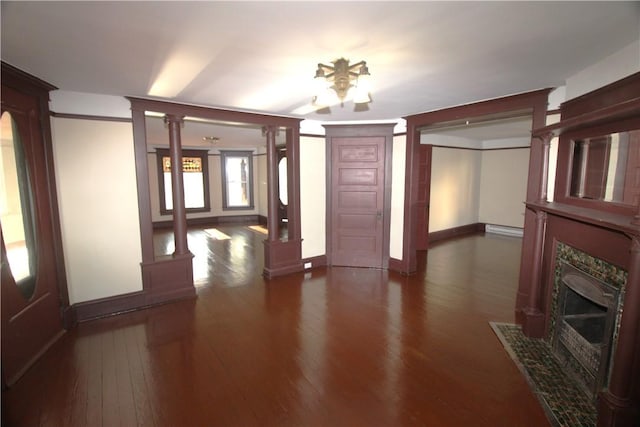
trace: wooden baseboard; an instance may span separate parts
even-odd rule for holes
[[[104,317],[125,312],[134,310],[145,306],[145,291],[136,292],[109,297],[73,304],[72,307],[75,313],[75,317],[78,322]]]
[[[302,260],[305,271],[306,270],[312,269],[318,267],[323,267],[327,266],[327,259],[326,255],[320,255],[322,256],[318,256],[306,258]]]
[[[106,317],[147,308],[152,306],[185,299],[196,297],[195,287],[190,289],[166,290],[161,290],[157,292],[142,291],[98,299],[75,304],[72,307],[75,319],[80,322]]]
[[[438,242],[441,241],[466,235],[474,234],[485,231],[485,223],[474,223],[470,224],[452,228],[429,233],[428,238],[430,243]]]

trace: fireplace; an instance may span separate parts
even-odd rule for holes
[[[545,339],[565,365],[592,397],[596,393],[597,424],[601,427],[636,427],[640,416],[640,99],[640,71],[618,81],[562,103],[559,121],[550,121],[546,126],[534,129],[532,135],[520,280],[516,305],[516,319],[527,337]],[[557,143],[554,193],[548,194],[550,163],[554,138]]]
[[[559,261],[559,274],[555,321],[555,332],[552,338],[552,345],[554,353],[585,392],[595,399],[599,390],[606,387],[610,362],[614,341],[614,334],[620,302],[620,289],[599,279],[564,261]]]

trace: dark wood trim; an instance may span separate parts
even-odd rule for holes
[[[84,115],[78,114],[64,113],[50,112],[50,115],[55,118],[66,119],[86,120],[95,121],[119,122],[128,123],[132,123],[132,118],[114,117],[106,116]]]
[[[165,303],[183,299],[194,298],[195,296],[194,292],[188,289],[178,290],[166,290],[159,292],[152,293],[148,291],[142,291],[118,295],[74,304],[72,308],[74,315],[78,323],[121,314],[128,312],[142,310],[156,305],[160,305]]]
[[[161,260],[155,261],[153,255],[153,227],[149,200],[148,165],[146,165],[146,146],[145,111],[154,111],[177,117],[197,117],[220,121],[256,124],[270,128],[273,134],[286,128],[287,136],[287,147],[290,152],[288,161],[289,169],[294,168],[292,176],[297,182],[292,182],[293,189],[289,194],[290,201],[289,212],[289,241],[296,240],[296,236],[300,236],[299,207],[299,194],[299,172],[294,169],[299,167],[299,159],[295,158],[298,152],[299,140],[299,124],[302,119],[212,108],[157,100],[132,97],[126,97],[131,104],[134,133],[134,141],[136,156],[136,174],[138,185],[138,196],[140,207],[140,217],[141,237],[143,248],[143,270],[155,262],[159,265],[167,260]],[[291,246],[300,250],[300,245],[287,244],[265,246],[265,271],[267,276],[283,270],[270,264],[271,260],[280,260],[285,256],[291,256]],[[277,190],[273,185],[273,179],[268,179],[269,199],[277,198]],[[300,262],[301,254],[297,253],[290,262],[296,264]],[[143,272],[143,285],[145,289],[149,286],[146,282],[148,276]],[[271,169],[278,166],[267,164],[268,176],[272,173]],[[272,250],[284,252],[268,254]]]
[[[551,88],[539,90],[501,98],[429,112],[413,115],[405,117],[407,124],[406,161],[403,248],[402,271],[407,274],[413,274],[416,270],[416,231],[419,171],[418,152],[420,141],[420,130],[426,127],[437,125],[441,126],[454,122],[476,117],[486,118],[491,117],[501,117],[521,115],[527,113],[533,115],[532,130],[544,124],[546,117],[546,106]],[[535,150],[534,143],[532,138],[532,149]]]
[[[304,268],[301,256],[301,240],[290,240],[285,241],[279,240],[264,240],[265,252],[265,266],[263,272],[263,276],[267,279],[271,279],[275,277],[298,272],[302,272]]]
[[[402,261],[398,259],[391,257],[390,256],[389,263],[389,270],[397,272],[401,274],[405,274],[402,270]]]
[[[571,173],[573,156],[573,141],[615,133],[640,129],[640,108],[634,117],[611,123],[599,125],[594,127],[580,128],[573,131],[564,133],[560,135],[558,147],[557,168],[554,199],[557,202],[619,214],[633,217],[638,210],[638,206],[627,205],[620,203],[602,201],[570,196]]]
[[[136,178],[140,232],[142,259],[143,263],[153,262],[154,258],[152,211],[149,193],[150,195],[149,171],[146,138],[146,123],[144,111],[140,110],[132,110],[134,143],[134,150],[136,169]]]
[[[57,283],[62,314],[68,311],[70,305],[62,237],[56,179],[49,106],[49,92],[58,88],[3,61],[1,61],[1,80],[3,86],[7,86],[34,97],[38,100],[39,110],[40,129],[42,134],[46,171],[45,171],[50,201],[50,210],[52,238]],[[73,317],[62,315],[64,327],[68,330],[73,324]]]
[[[254,190],[253,185],[254,181],[253,162],[253,151],[249,150],[220,150],[220,155],[221,159],[220,161],[222,196],[222,207],[223,211],[232,211],[253,210],[255,209],[254,200]],[[247,157],[247,182],[249,182],[249,192],[248,196],[249,206],[228,206],[227,182],[226,173],[226,157]]]
[[[451,121],[462,120],[475,117],[489,117],[502,118],[519,116],[531,111],[531,105],[532,101],[542,97],[546,100],[552,88],[546,88],[538,90],[505,97],[499,98],[458,106],[443,109],[431,112],[426,112],[405,117],[406,120],[423,127],[432,126],[436,124],[439,126]]]
[[[327,259],[326,255],[322,255],[318,256],[306,258],[302,259],[303,266],[309,263],[311,264],[311,267],[307,268],[305,266],[305,270],[307,270],[319,267],[326,267],[327,265]]]
[[[560,107],[561,113],[561,121],[565,122],[569,119],[592,114],[614,106],[621,106],[632,100],[640,100],[640,72],[637,72],[624,78],[582,95],[562,103]]]
[[[77,321],[80,322],[108,316],[115,315],[144,308],[145,306],[145,291],[135,292],[103,298],[85,302],[77,303],[72,306]]]
[[[21,89],[26,94],[38,96],[45,94],[48,102],[48,92],[59,88],[37,77],[27,73],[1,60],[2,76],[2,85],[9,86],[17,89]],[[47,108],[47,113],[49,113],[48,106]]]
[[[546,115],[549,116],[560,114],[561,112],[560,108],[556,108],[558,109],[553,109],[547,110],[547,111]]]
[[[441,145],[428,144],[433,147],[440,148],[455,149],[475,151],[494,151],[507,150],[524,149],[528,149],[531,147],[529,146],[504,147],[502,148],[479,148],[461,147]]]
[[[212,216],[197,218],[187,218],[187,226],[197,226],[212,225],[225,224],[248,223],[257,223],[265,225],[266,223],[266,217],[255,214],[256,215],[243,215],[221,216]],[[159,229],[172,228],[173,224],[172,220],[153,221],[153,229]]]
[[[154,111],[169,114],[180,115],[205,118],[214,120],[223,121],[247,123],[259,125],[269,125],[281,127],[289,127],[298,128],[301,118],[297,118],[262,114],[248,112],[229,110],[163,101],[133,97],[125,97],[131,102],[133,110]]]
[[[447,229],[429,233],[429,239],[430,243],[441,242],[450,239],[485,232],[485,223],[472,223]]]

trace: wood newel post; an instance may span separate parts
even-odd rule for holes
[[[175,246],[175,250],[174,255],[186,255],[190,253],[188,248],[187,239],[187,233],[186,212],[184,195],[184,191],[182,151],[180,133],[180,127],[183,122],[183,116],[169,115],[165,115],[165,123],[167,123],[169,128],[169,143],[171,166],[172,196],[173,206],[173,219]]]
[[[267,215],[268,241],[272,242],[279,240],[278,202],[278,190],[277,185],[278,179],[277,154],[275,137],[277,129],[273,126],[265,126],[263,129],[263,134],[266,138],[267,170],[267,183],[268,205]]]

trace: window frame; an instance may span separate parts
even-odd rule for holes
[[[222,207],[223,211],[242,211],[253,210],[255,209],[254,198],[254,193],[253,156],[253,151],[247,150],[220,150],[221,172],[222,202]],[[247,197],[250,205],[244,206],[229,206],[228,200],[227,187],[226,160],[229,157],[247,157],[247,181],[249,184],[249,191]]]
[[[182,150],[182,157],[198,157],[201,159],[203,179],[204,207],[196,208],[186,208],[186,213],[211,212],[211,207],[210,196],[208,164],[208,150],[201,150],[190,149],[186,150]],[[173,214],[173,209],[167,209],[166,204],[163,165],[162,157],[170,157],[170,153],[169,149],[161,148],[156,148],[157,171],[159,192],[159,206],[161,215],[169,215]],[[183,169],[183,174],[185,173]]]

